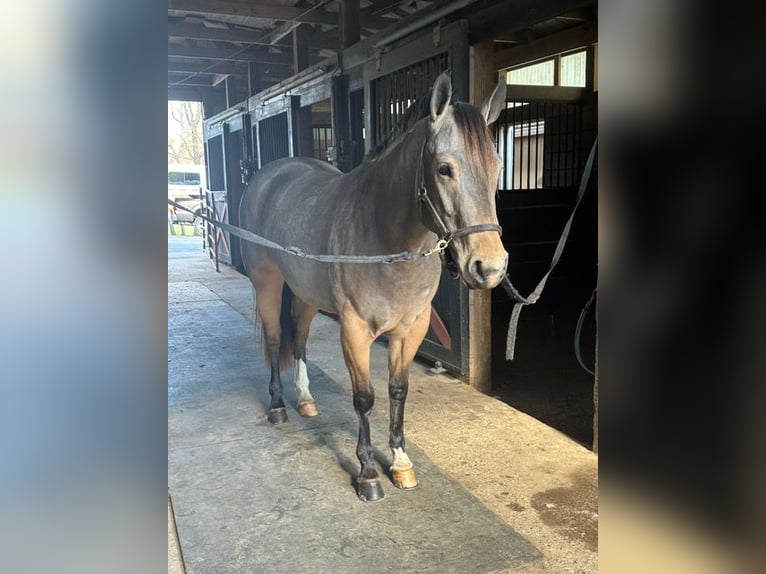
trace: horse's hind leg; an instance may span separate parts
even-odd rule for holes
[[[418,483],[412,464],[405,451],[405,443],[403,423],[405,403],[408,392],[408,382],[410,365],[428,329],[430,318],[430,304],[413,324],[406,328],[392,333],[389,339],[389,388],[390,410],[390,431],[389,444],[393,453],[393,462],[391,467],[392,479],[396,487],[403,489],[414,488]]]
[[[295,296],[293,302],[293,319],[295,328],[294,353],[295,362],[294,375],[294,382],[298,396],[297,408],[299,413],[305,417],[312,417],[319,414],[315,401],[309,390],[309,381],[307,373],[306,356],[306,344],[311,323],[317,312],[317,308],[310,306]]]
[[[374,338],[365,321],[360,318],[350,303],[346,303],[340,314],[341,332],[341,340],[344,356],[351,378],[353,390],[353,404],[359,420],[359,431],[357,447],[357,456],[361,464],[361,468],[357,483],[357,495],[364,501],[377,501],[384,497],[383,489],[373,464],[373,451],[370,439],[369,417],[374,404],[374,391],[370,378],[370,349]]]
[[[256,290],[256,307],[262,321],[265,341],[264,343],[271,370],[269,389],[271,400],[268,413],[269,423],[276,424],[287,421],[287,415],[282,396],[282,384],[280,374],[280,342],[281,334],[280,317],[284,280],[279,270],[275,264],[268,262],[261,262],[250,271],[249,276]]]

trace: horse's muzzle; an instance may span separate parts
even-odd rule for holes
[[[504,250],[501,255],[496,255],[487,257],[475,256],[470,258],[462,274],[464,280],[469,288],[478,289],[489,289],[498,285],[504,277],[506,271],[508,260],[508,255]]]

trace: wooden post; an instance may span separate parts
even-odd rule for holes
[[[203,119],[209,118],[226,109],[225,100],[225,94],[223,88],[216,88],[212,95],[203,100]]]
[[[297,124],[293,133],[295,140],[295,156],[313,157],[313,137],[311,107],[300,107],[296,110],[295,118]],[[305,24],[302,24],[294,29],[292,34],[293,40],[293,55],[294,73],[298,73],[309,66],[309,39],[311,32],[311,27]]]
[[[236,105],[238,101],[237,92],[237,82],[235,77],[230,75],[226,77],[225,82],[226,108],[230,108]]]
[[[360,0],[342,0],[339,4],[340,12],[340,32],[341,48],[347,48],[359,42],[360,38]]]
[[[476,389],[486,394],[492,391],[491,368],[491,344],[492,340],[491,317],[491,290],[469,290],[468,294],[469,316],[468,383]],[[494,48],[492,40],[469,47],[469,99],[471,104],[478,106],[491,94],[497,83],[497,72],[494,67]]]
[[[256,94],[262,89],[261,72],[257,63],[251,60],[248,65],[248,97]]]
[[[347,75],[341,75],[332,78],[332,127],[334,142],[337,154],[337,166],[341,171],[346,172],[350,171],[352,167],[349,104],[349,83]]]
[[[297,73],[309,66],[309,38],[311,31],[310,26],[303,24],[296,27],[292,32],[293,46],[293,72]]]
[[[586,87],[590,90],[597,90],[597,69],[596,56],[597,54],[595,45],[592,45],[587,48],[586,55]]]

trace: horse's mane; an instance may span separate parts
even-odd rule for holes
[[[483,116],[474,106],[463,102],[455,102],[453,106],[455,121],[459,130],[462,135],[468,152],[474,159],[473,165],[481,166],[486,173],[491,173],[490,166],[490,160],[496,156],[495,142]]]

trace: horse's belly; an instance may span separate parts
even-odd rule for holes
[[[326,265],[303,259],[299,261],[287,262],[283,260],[282,264],[278,264],[286,282],[297,297],[307,304],[327,312],[337,313],[331,294]]]

